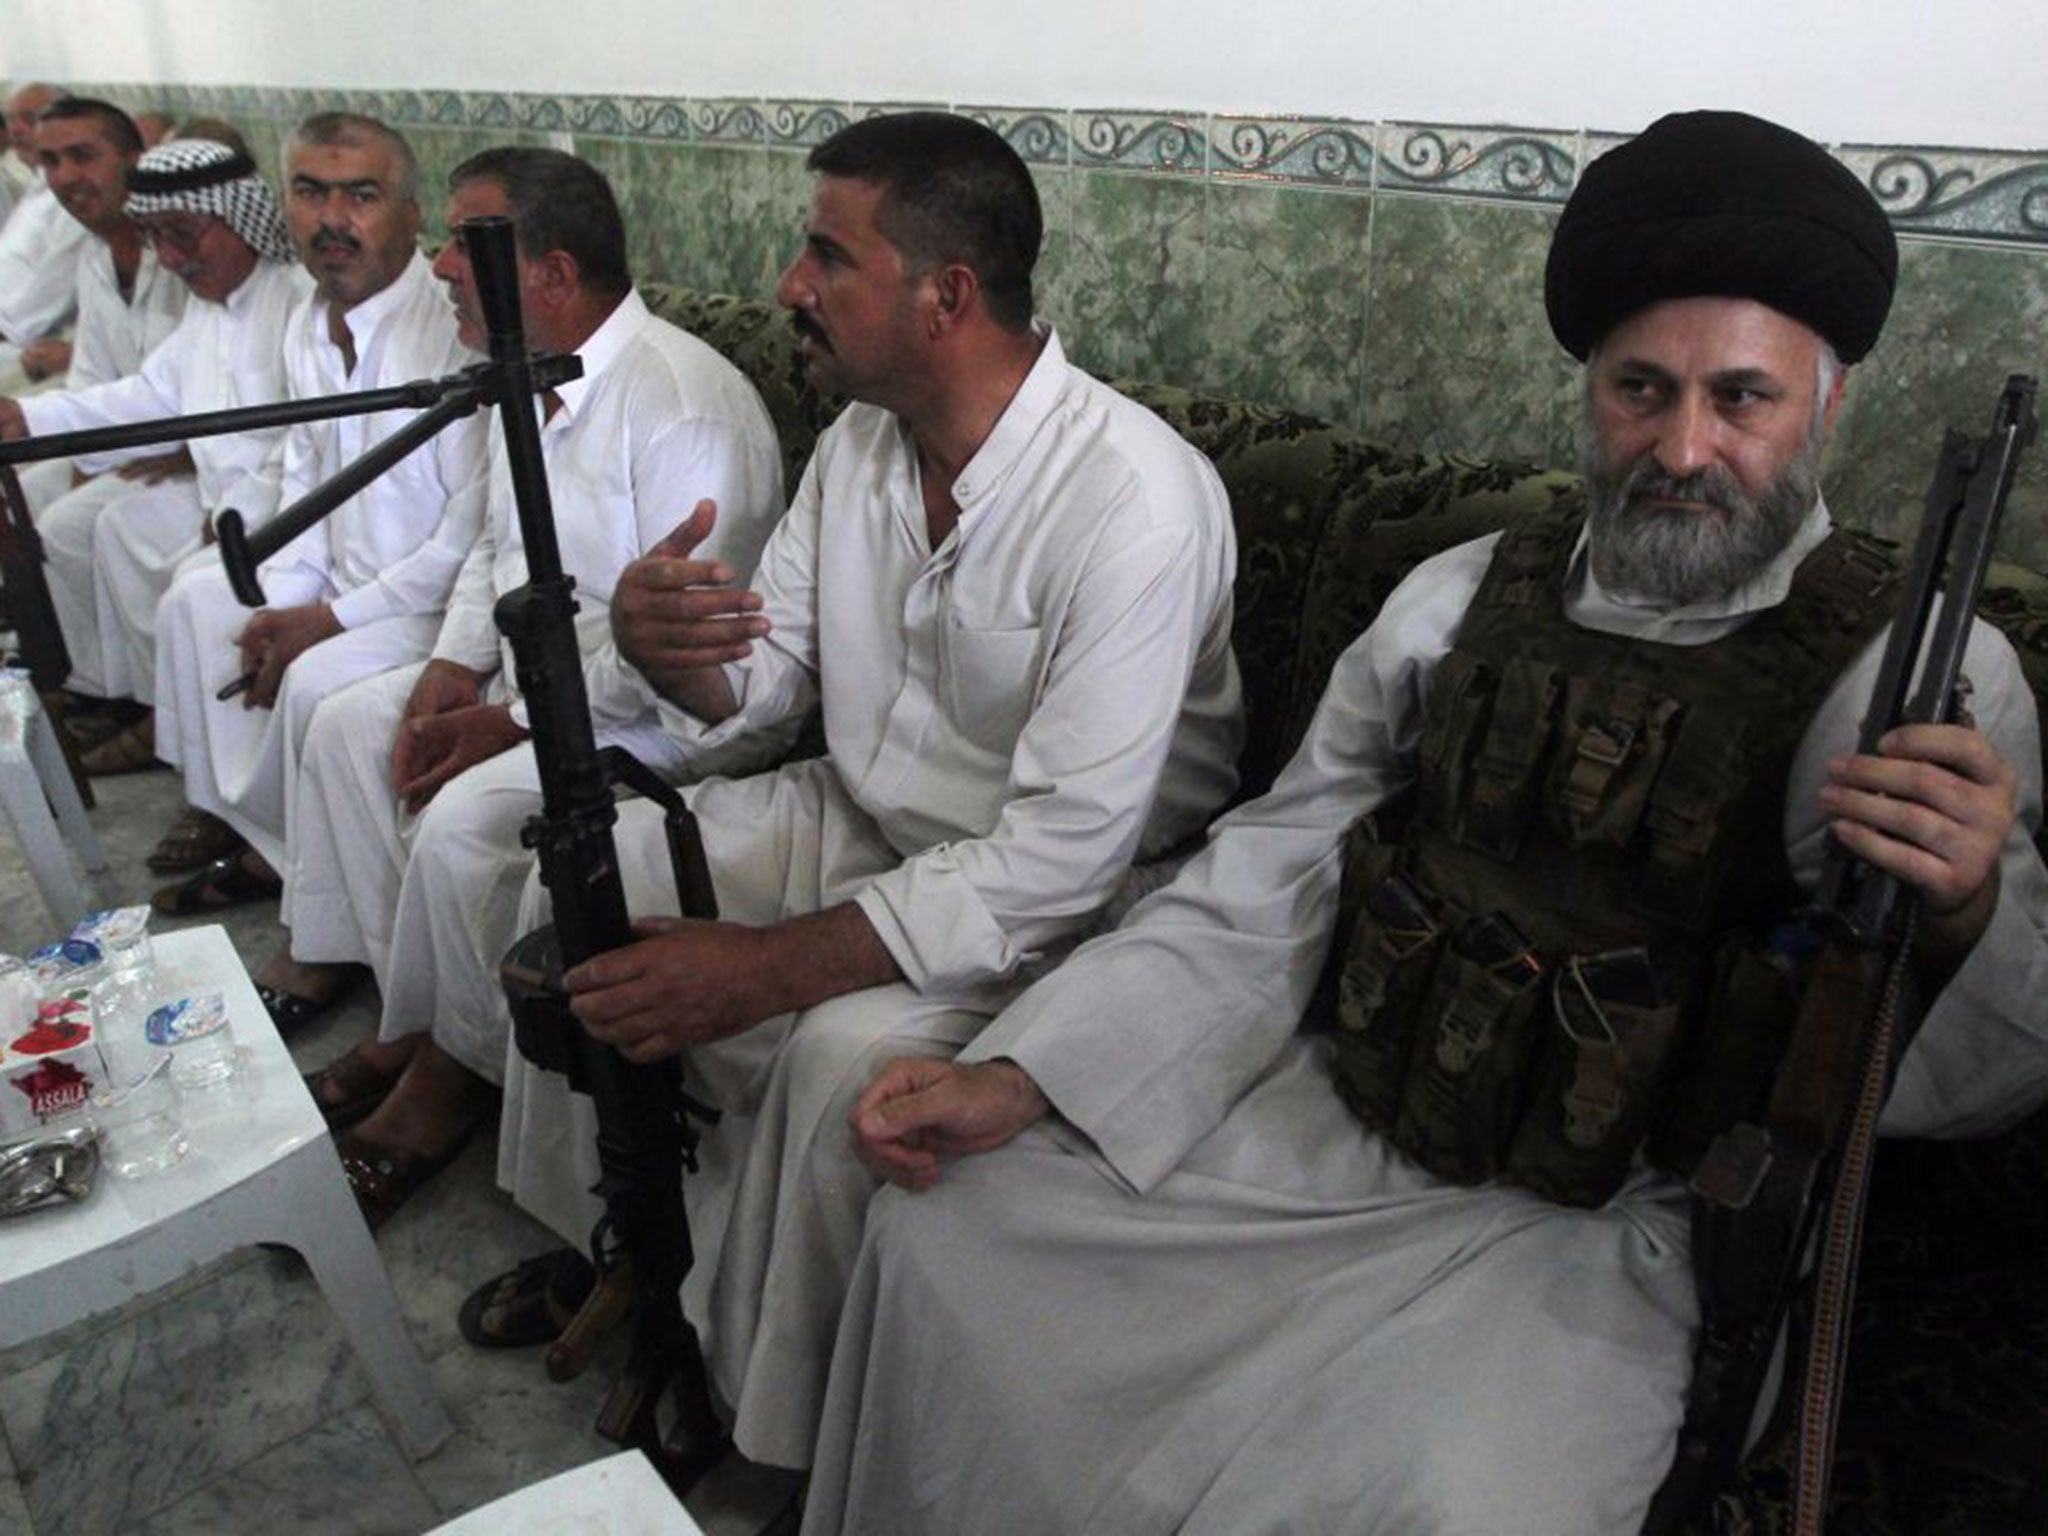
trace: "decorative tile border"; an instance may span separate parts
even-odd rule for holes
[[[1207,167],[1207,141],[1202,114],[1107,111],[1077,111],[1072,115],[1073,163],[1076,168],[1106,169],[1190,176],[1203,175]]]
[[[960,114],[995,130],[1027,164],[1064,167],[1069,163],[1072,152],[1072,131],[1068,114],[1063,111],[1034,108],[963,105],[955,108]]]
[[[995,127],[1030,164],[1249,183],[1273,182],[1355,193],[1443,194],[1497,201],[1561,204],[1585,166],[1628,136],[1595,131],[1316,119],[1306,117],[967,105],[955,109]],[[792,151],[809,149],[846,123],[914,104],[748,98],[697,98],[412,89],[323,89],[237,85],[134,85],[115,82],[80,85],[80,89],[171,112],[290,122],[316,110],[352,109],[407,126],[576,134]],[[2048,247],[2048,154],[1970,148],[1848,145],[1834,151],[1873,191],[1901,234]]]
[[[1372,186],[1376,156],[1377,129],[1374,124],[1343,121],[1261,117],[1218,117],[1211,119],[1209,135],[1209,167],[1218,178],[1290,182],[1295,184],[1367,190]]]
[[[1525,201],[1562,203],[1575,181],[1582,137],[1579,133],[1424,124],[1386,124],[1381,131],[1377,186],[1381,190],[1448,192]]]
[[[1855,171],[1900,229],[1988,238],[2048,240],[2048,156],[2028,156],[1939,148],[1844,146],[1838,156]]]

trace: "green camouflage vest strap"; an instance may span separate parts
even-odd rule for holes
[[[1681,1172],[1765,1091],[1790,1017],[1788,967],[1770,953],[1772,928],[1798,901],[1783,846],[1783,791],[1797,744],[1830,686],[1889,615],[1898,584],[1894,562],[1879,541],[1838,531],[1800,565],[1786,600],[1722,639],[1700,647],[1659,644],[1598,633],[1569,622],[1561,601],[1584,509],[1573,504],[1504,533],[1451,651],[1433,674],[1422,724],[1413,807],[1398,836],[1356,836],[1346,866],[1346,923],[1337,948],[1337,1075],[1346,1099],[1363,1120],[1441,1176],[1466,1183],[1507,1176],[1564,1203],[1598,1205],[1614,1191],[1647,1137],[1654,1159]]]

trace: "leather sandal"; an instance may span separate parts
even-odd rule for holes
[[[181,881],[158,890],[151,898],[151,906],[162,915],[180,917],[216,912],[253,901],[276,898],[282,892],[282,881],[248,871],[237,856],[215,859]]]
[[[361,973],[352,972],[336,982],[323,997],[313,998],[260,983],[255,988],[281,1035],[289,1033],[326,1014],[345,1000],[361,981]]]
[[[528,1259],[477,1287],[463,1302],[458,1314],[458,1331],[468,1343],[484,1349],[521,1348],[555,1341],[575,1317],[597,1281],[591,1261],[575,1249],[564,1247]]]
[[[341,1166],[369,1229],[376,1233],[425,1184],[454,1160],[474,1129],[474,1122],[460,1130],[442,1151],[429,1155],[374,1146],[352,1131],[338,1134],[335,1143]]]
[[[156,756],[153,714],[127,726],[84,753],[80,761],[87,774],[95,776],[111,776],[169,767]]]
[[[353,1047],[318,1071],[304,1075],[303,1080],[329,1127],[335,1130],[344,1130],[364,1118],[380,1105],[396,1085],[402,1072],[387,1074],[370,1065],[357,1048]],[[339,1096],[330,1095],[328,1089],[334,1089]],[[259,988],[259,996],[269,989]]]
[[[169,875],[188,872],[219,858],[238,852],[246,840],[223,819],[195,807],[188,807],[160,839],[145,860],[147,868],[156,873]]]

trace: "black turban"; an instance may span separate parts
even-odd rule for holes
[[[1606,332],[1626,317],[1665,299],[1704,296],[1749,297],[1802,322],[1828,340],[1844,362],[1856,362],[1876,343],[1890,305],[1898,268],[1896,243],[1883,211],[1853,173],[1815,143],[1783,127],[1736,112],[1700,111],[1667,116],[1588,166],[1560,216],[1547,261],[1544,299],[1553,333],[1567,350],[1583,361]]]

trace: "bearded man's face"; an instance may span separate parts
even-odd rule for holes
[[[1594,575],[1610,590],[1676,607],[1726,595],[1756,576],[1783,549],[1814,504],[1821,455],[1840,395],[1839,375],[1831,366],[1823,380],[1824,342],[1804,325],[1755,301],[1712,297],[1665,301],[1625,320],[1605,337],[1589,367],[1581,458],[1588,488],[1590,544]]]

